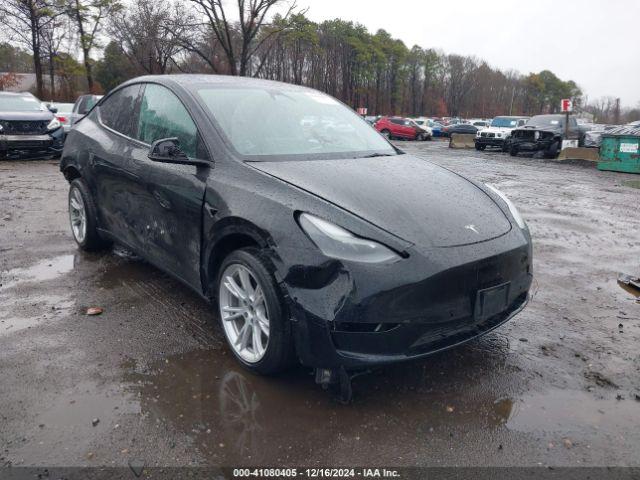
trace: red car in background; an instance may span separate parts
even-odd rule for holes
[[[384,136],[390,139],[398,138],[414,140],[428,140],[431,136],[428,131],[423,129],[413,121],[402,117],[383,117],[375,123],[374,128]]]

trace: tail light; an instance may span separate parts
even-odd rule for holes
[[[63,116],[57,116],[58,120],[62,123],[67,123],[67,117]]]

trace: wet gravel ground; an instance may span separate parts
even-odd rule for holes
[[[315,385],[309,371],[301,369],[277,378],[261,378],[246,372],[233,361],[211,307],[170,277],[121,251],[89,255],[75,249],[66,218],[67,184],[52,161],[1,162],[0,174],[0,465],[126,465],[132,461],[153,465],[483,465],[640,465],[640,303],[616,284],[617,272],[640,273],[640,191],[634,176],[530,158],[514,158],[498,153],[451,150],[442,142],[400,143],[401,148],[478,180],[495,184],[512,198],[528,221],[535,243],[535,297],[525,311],[504,326],[480,340],[420,362],[377,370],[354,381],[354,404],[344,407]],[[84,314],[88,306],[102,306],[104,314],[92,317]]]

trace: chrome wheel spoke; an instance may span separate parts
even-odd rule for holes
[[[251,299],[253,295],[254,291],[251,282],[248,271],[245,269],[241,269],[238,273],[239,278],[242,289],[245,294],[247,299]]]
[[[263,304],[264,300],[264,296],[262,288],[258,285],[254,292],[253,299],[252,303],[254,307],[258,307],[259,305]]]
[[[236,283],[235,279],[231,276],[226,276],[224,284],[227,289],[233,296],[242,301],[244,301],[247,299],[247,295],[245,291]]]
[[[252,341],[252,345],[256,354],[262,355],[264,348],[262,342],[262,336],[261,329],[255,323],[252,327],[252,334],[253,336]]]
[[[258,325],[260,330],[267,336],[269,335],[269,322],[264,315],[264,313],[260,311],[256,312],[257,325]]]

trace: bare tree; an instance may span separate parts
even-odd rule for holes
[[[42,56],[41,51],[43,32],[61,13],[54,0],[3,0],[0,4],[0,22],[8,35],[31,51],[33,55],[34,71],[36,78],[37,97],[42,97],[44,88],[43,79]]]
[[[107,18],[119,11],[122,7],[118,0],[67,0],[66,13],[73,21],[77,30],[80,45],[83,55],[83,60],[89,91],[94,92],[94,84],[90,54],[92,49],[98,46],[98,36],[105,20]]]
[[[464,100],[471,90],[475,80],[475,72],[478,68],[478,64],[476,59],[472,57],[467,57],[453,54],[447,56],[447,79],[448,83],[445,100],[450,114],[455,116],[460,115]]]
[[[173,5],[164,0],[135,0],[127,10],[121,10],[112,18],[109,28],[110,35],[121,44],[124,52],[134,65],[149,74],[161,74],[168,73],[170,67],[176,63],[175,58],[183,49],[181,39],[190,34],[188,25],[184,21],[184,7],[177,3]]]
[[[268,15],[277,5],[288,3],[288,0],[237,0],[237,11],[239,19],[236,23],[230,18],[224,0],[188,0],[196,6],[196,10],[206,18],[205,26],[211,30],[224,54],[230,75],[250,75],[251,60],[258,51],[274,34],[278,33],[278,29],[271,29],[270,34],[257,37],[263,27],[269,25]],[[295,8],[295,3],[290,3],[287,11],[283,18],[288,18]]]

